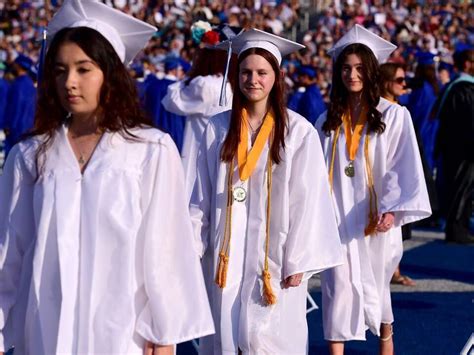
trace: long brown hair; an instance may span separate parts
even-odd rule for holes
[[[335,130],[342,124],[342,116],[345,111],[349,109],[349,93],[342,80],[342,68],[348,56],[354,54],[358,56],[362,63],[363,83],[363,87],[362,91],[363,99],[368,106],[367,121],[369,132],[373,132],[382,133],[385,129],[385,124],[382,120],[382,114],[376,108],[380,99],[379,76],[379,66],[374,54],[367,46],[359,43],[355,43],[348,46],[343,50],[334,63],[332,79],[332,86],[330,96],[330,102],[327,114],[327,118],[322,127],[325,133],[329,134],[331,130]]]
[[[198,48],[193,58],[193,64],[188,74],[188,77],[184,84],[188,85],[196,76],[203,76],[224,74],[227,61],[227,51],[208,48]],[[233,54],[230,61],[229,68],[229,73],[234,73],[237,69],[237,56]],[[228,79],[232,87],[234,86],[235,75],[229,75]]]
[[[76,28],[66,28],[59,31],[53,39],[45,58],[43,80],[40,84],[35,119],[34,130],[25,138],[41,135],[45,136],[37,151],[36,158],[37,163],[41,155],[45,153],[51,143],[57,129],[64,123],[68,113],[61,104],[57,91],[55,80],[55,67],[57,54],[61,46],[68,41],[80,47],[99,67],[103,71],[104,81],[101,89],[99,107],[101,114],[98,120],[98,128],[102,131],[118,132],[129,138],[136,138],[129,130],[133,128],[151,124],[141,110],[139,104],[136,85],[110,43],[98,32],[90,28],[84,27]]]
[[[229,130],[223,145],[221,153],[221,157],[222,161],[229,162],[233,159],[237,150],[240,139],[241,117],[241,111],[246,106],[247,100],[243,93],[240,90],[238,78],[241,64],[244,59],[253,54],[261,56],[270,63],[275,73],[275,82],[269,96],[269,105],[273,111],[275,116],[275,123],[270,150],[271,160],[277,164],[281,161],[280,149],[285,149],[285,137],[288,124],[288,115],[285,103],[285,87],[279,65],[277,59],[269,52],[261,48],[250,48],[240,55],[238,61],[238,68],[235,72],[233,91],[234,92]]]
[[[418,64],[415,71],[415,76],[414,76],[412,88],[415,89],[423,87],[423,84],[426,80],[432,88],[436,96],[440,90],[439,83],[436,74],[436,70],[434,64]]]
[[[380,72],[379,79],[379,83],[380,93],[382,97],[387,97],[389,93],[387,89],[387,84],[393,81],[395,78],[396,73],[398,69],[406,70],[403,64],[399,63],[385,63],[381,65],[380,64],[379,71]]]

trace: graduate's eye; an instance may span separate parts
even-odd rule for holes
[[[260,71],[257,73],[261,76],[264,76],[268,74],[266,71]]]
[[[86,67],[80,67],[77,69],[78,73],[83,74],[84,74],[91,71],[92,70]]]
[[[54,76],[58,76],[64,74],[66,70],[64,69],[66,68],[62,67],[56,66],[53,71]]]

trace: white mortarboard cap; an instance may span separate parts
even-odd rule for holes
[[[261,48],[266,50],[273,54],[280,65],[283,56],[301,49],[306,47],[305,46],[287,39],[256,29],[251,29],[242,32],[230,40],[231,42],[232,51],[240,56],[245,50],[252,48]],[[228,49],[229,41],[225,41],[217,45],[216,47],[222,49]]]
[[[153,26],[106,5],[96,0],[65,0],[62,6],[49,23],[47,30],[48,42],[48,46],[56,33],[63,28],[84,27],[92,28],[100,33],[109,41],[124,64],[130,63],[139,51],[143,49],[150,37],[154,34],[157,29]]]
[[[335,61],[346,46],[356,43],[360,43],[365,45],[371,49],[379,63],[383,63],[388,59],[390,55],[397,47],[393,44],[361,26],[357,24],[342,37],[339,40],[328,52]]]
[[[216,45],[216,48],[221,49],[228,50],[227,64],[222,84],[219,104],[221,106],[225,105],[226,91],[225,93],[230,60],[232,52],[236,53],[239,56],[248,49],[253,48],[261,48],[266,50],[272,54],[276,58],[279,65],[281,64],[282,58],[281,57],[306,47],[305,46],[278,36],[256,29],[248,29],[250,30],[240,32],[238,35],[228,40]]]

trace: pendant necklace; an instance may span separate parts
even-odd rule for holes
[[[353,160],[350,160],[348,165],[344,168],[345,175],[351,178],[355,176],[355,171],[354,167]],[[352,126],[352,122],[350,125],[351,137],[355,136],[354,135],[354,132]]]
[[[80,165],[84,165],[85,164],[85,160],[83,155],[81,151],[80,153],[80,157],[79,155],[78,161]]]
[[[355,171],[353,161],[351,160],[348,165],[344,168],[345,175],[351,178],[355,176]]]
[[[235,201],[239,202],[243,202],[246,200],[247,196],[247,192],[244,186],[244,181],[241,181],[241,185],[234,188],[233,189],[232,194]],[[248,126],[250,129],[251,137],[251,141],[254,142],[254,140],[260,129],[263,123],[263,119],[261,121],[256,129],[253,128],[248,120],[247,119]]]
[[[243,181],[242,184],[239,186],[233,189],[232,194],[235,201],[239,202],[243,202],[246,200],[247,194],[246,190],[243,186]]]

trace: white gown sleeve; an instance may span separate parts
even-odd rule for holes
[[[202,141],[197,160],[197,175],[191,199],[190,210],[194,231],[194,236],[199,255],[203,256],[209,244],[210,232],[211,198],[214,195],[212,191],[211,176],[216,176],[216,161],[219,157],[218,144],[212,124],[208,124],[204,134],[204,138]]]
[[[193,245],[192,227],[185,195],[184,175],[178,152],[170,137],[167,135],[154,146],[154,152],[146,165],[142,180],[143,219],[138,238],[142,238],[142,250],[136,251],[143,254],[144,284],[147,302],[137,321],[136,330],[143,338],[156,344],[164,345],[175,344],[214,333],[214,327],[200,263],[198,256]]]
[[[196,76],[187,86],[183,80],[170,85],[167,90],[167,95],[162,99],[162,103],[166,110],[179,115],[189,116],[190,115],[198,115],[206,117],[212,116],[217,112],[229,109],[232,101],[232,90],[229,83],[227,83],[227,108],[222,107],[218,109],[219,105],[219,98],[220,88],[222,81],[222,77],[217,77],[211,76]]]
[[[387,160],[386,172],[383,178],[382,189],[382,195],[380,199],[380,213],[391,212],[395,212],[395,226],[397,227],[431,216],[431,210],[419,151],[410,113],[403,107],[395,106],[390,109],[397,111],[387,113],[394,114],[386,128],[386,131],[388,135]]]
[[[33,198],[33,180],[25,164],[17,145],[11,150],[5,165],[3,174],[0,178],[0,351],[5,351],[13,345],[9,339],[4,339],[4,328],[11,309],[18,299],[24,254],[34,239]]]
[[[305,273],[304,278],[308,278],[313,274],[338,265],[342,264],[342,251],[332,200],[330,194],[327,174],[321,146],[316,130],[312,129],[304,137],[302,143],[293,155],[289,191],[289,234],[287,240],[284,261],[284,278],[299,273]]]

